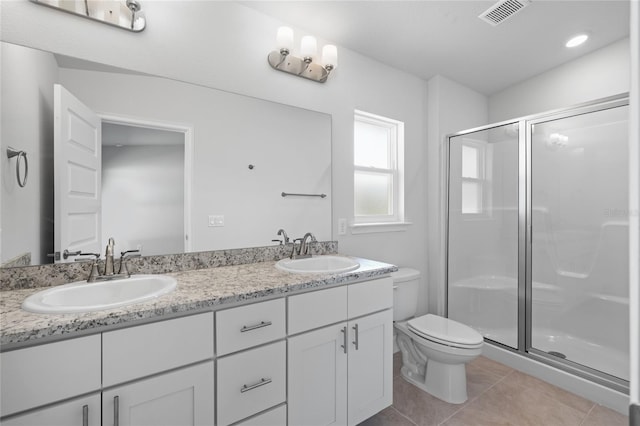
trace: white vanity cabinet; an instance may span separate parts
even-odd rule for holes
[[[286,401],[286,321],[285,298],[242,306],[216,312],[217,370],[217,426],[224,426],[243,420],[276,406]],[[270,422],[279,416],[280,411],[274,410],[269,414],[265,413],[245,421],[249,424],[254,421]]]
[[[288,422],[289,426],[308,425],[355,425],[390,405],[392,400],[392,309],[393,299],[391,278],[385,278],[376,280],[289,297],[289,335],[292,330],[303,333],[288,337]],[[326,326],[328,321],[333,322],[337,319],[342,322]],[[308,317],[317,311],[317,316]]]
[[[214,425],[214,386],[213,343],[214,327],[213,312],[196,315],[107,332],[102,334],[103,348],[102,366],[103,370],[102,425],[132,426],[193,425]]]
[[[228,308],[122,328],[91,335],[0,353],[0,426],[157,426],[192,425],[213,426],[356,425],[392,403],[392,279],[380,278]]]
[[[67,402],[55,404],[46,408],[36,410],[23,415],[19,415],[0,422],[2,426],[101,426],[101,397],[100,392],[92,395],[75,399]]]
[[[95,335],[1,353],[1,413],[3,417],[16,413],[26,413],[2,419],[1,426],[49,426],[152,425],[156,426],[181,424],[214,425],[214,407],[213,312],[201,314],[131,327]]]
[[[0,353],[0,412],[3,417],[94,392],[99,394],[101,386],[101,370],[100,366],[101,344],[100,335],[94,335]],[[47,412],[41,411],[10,420],[3,420],[1,425],[22,424],[29,423],[46,425],[55,424],[55,419],[60,419],[63,425],[67,418],[73,420],[66,425],[83,425],[83,408],[86,404],[89,412],[86,416],[92,416],[100,411],[100,407],[93,402],[82,400],[47,407]],[[40,423],[41,417],[52,415],[52,421]],[[89,424],[100,425],[94,422]]]
[[[127,384],[103,391],[102,425],[135,426],[214,425],[214,371],[213,360],[204,363]]]

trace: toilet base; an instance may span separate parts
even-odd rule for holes
[[[433,396],[446,402],[453,404],[461,404],[467,401],[466,376],[465,364],[457,365],[443,364],[433,360],[428,360],[426,368],[426,375],[422,376],[416,374],[404,366],[401,369],[401,375],[404,379]]]
[[[467,401],[466,364],[481,354],[481,346],[477,348],[465,349],[443,346],[421,338],[415,335],[408,330],[405,323],[396,323],[395,327],[397,332],[396,338],[398,346],[402,354],[402,360],[401,375],[404,379],[430,394],[446,402],[453,404],[461,404]]]

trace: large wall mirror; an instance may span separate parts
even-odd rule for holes
[[[49,253],[78,250],[103,252],[107,237],[115,237],[117,251],[141,249],[143,255],[164,254],[271,245],[281,227],[295,238],[312,231],[319,240],[331,240],[331,119],[329,115],[191,84],[104,65],[3,42],[1,49],[1,206],[0,262],[4,267],[53,263]],[[23,188],[16,178],[17,160],[6,155],[7,147],[26,152],[29,179]],[[309,196],[284,196],[282,192]],[[83,158],[94,159],[87,164]]]

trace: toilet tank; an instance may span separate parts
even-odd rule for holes
[[[420,277],[420,271],[409,268],[399,268],[398,271],[391,273],[391,277],[393,281],[394,290],[393,317],[394,321],[400,321],[414,317],[417,311],[418,296]]]

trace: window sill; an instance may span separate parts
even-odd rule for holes
[[[406,231],[409,226],[412,225],[412,222],[387,222],[382,223],[359,223],[351,225],[351,233],[354,234],[378,233],[387,232],[402,232]]]

